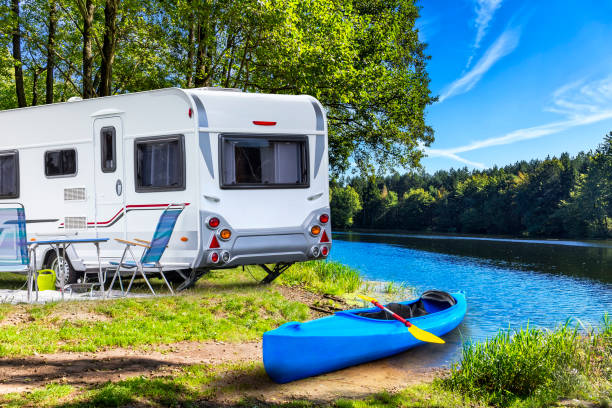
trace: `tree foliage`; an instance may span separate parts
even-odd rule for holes
[[[172,2],[157,0],[79,0],[68,2],[52,0],[3,0],[0,23],[0,92],[3,108],[64,101],[73,96],[87,98],[174,86],[185,87],[219,86],[237,88],[251,92],[309,94],[319,99],[327,109],[329,122],[330,164],[334,170],[344,171],[353,163],[365,170],[375,164],[381,168],[418,165],[422,152],[416,147],[433,141],[433,130],[425,123],[425,109],[432,102],[426,65],[425,45],[420,42],[415,24],[419,10],[414,0],[242,0],[179,0]]]
[[[350,186],[344,187],[332,186],[330,191],[331,199],[331,215],[333,224],[338,227],[343,229],[350,228],[353,224],[354,220],[353,218],[355,214],[362,210],[360,198],[356,191]]]
[[[340,183],[355,190],[363,203],[363,209],[355,215],[355,227],[402,229],[417,231],[431,231],[511,235],[518,236],[579,237],[612,237],[612,131],[594,152],[581,153],[572,159],[568,154],[542,160],[523,161],[501,168],[472,171],[462,169],[436,172],[432,175],[422,172],[413,172],[402,175],[396,174],[382,178],[360,176],[347,179]],[[337,201],[332,201],[332,209],[336,205]],[[400,200],[388,200],[394,196]]]

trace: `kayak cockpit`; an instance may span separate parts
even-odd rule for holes
[[[448,309],[457,303],[456,299],[450,294],[446,292],[435,290],[430,290],[423,293],[420,298],[412,302],[396,303],[388,303],[386,307],[403,318],[407,319],[424,316],[433,313]],[[372,319],[385,320],[394,320],[394,318],[384,311],[379,309],[374,310],[373,309],[366,311],[354,312],[355,315]]]

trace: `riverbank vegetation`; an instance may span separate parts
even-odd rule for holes
[[[431,175],[423,172],[398,173],[385,177],[357,177],[342,179],[332,186],[332,221],[335,227],[346,229],[351,228],[408,230],[413,231],[435,231],[451,233],[490,234],[525,236],[592,238],[612,238],[612,131],[596,150],[571,157],[567,154],[542,160],[522,161],[505,167],[470,171],[466,168],[446,171],[442,170]]]
[[[461,361],[453,367],[450,375],[441,382],[444,387],[482,400],[495,406],[536,406],[541,407],[552,406],[561,398],[578,398],[603,405],[612,403],[612,322],[606,314],[603,320],[602,328],[587,334],[578,331],[578,327],[572,328],[569,323],[553,331],[529,327],[516,331],[503,331],[488,341],[481,343],[465,343]]]

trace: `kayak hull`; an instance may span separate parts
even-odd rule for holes
[[[266,372],[275,382],[284,383],[332,371],[386,357],[405,351],[423,343],[410,334],[405,326],[397,320],[382,320],[359,316],[354,313],[376,311],[375,307],[338,312],[333,315],[303,323],[289,322],[274,330],[269,331],[263,334],[263,359]],[[462,292],[450,294],[456,299],[456,304],[438,312],[432,304],[427,315],[409,319],[415,326],[439,336],[443,336],[457,327],[464,318],[467,308],[465,297]],[[400,302],[406,305],[416,301]]]

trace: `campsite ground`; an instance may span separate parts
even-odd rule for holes
[[[43,305],[0,305],[0,406],[202,406],[233,405],[258,406],[279,405],[300,406],[329,405],[341,407],[379,406],[384,407],[407,406],[480,406],[485,404],[442,385],[440,377],[448,376],[448,372],[428,369],[408,370],[410,356],[403,355],[283,385],[274,384],[266,375],[261,362],[261,333],[287,321],[315,318],[335,310],[349,307],[354,298],[351,293],[362,287],[363,282],[349,269],[339,266],[330,268],[312,263],[298,267],[274,285],[264,286],[257,284],[258,272],[254,269],[217,271],[203,278],[194,289],[174,297],[55,303]],[[21,278],[11,277],[3,284],[18,285]],[[591,404],[585,400],[563,404]]]

